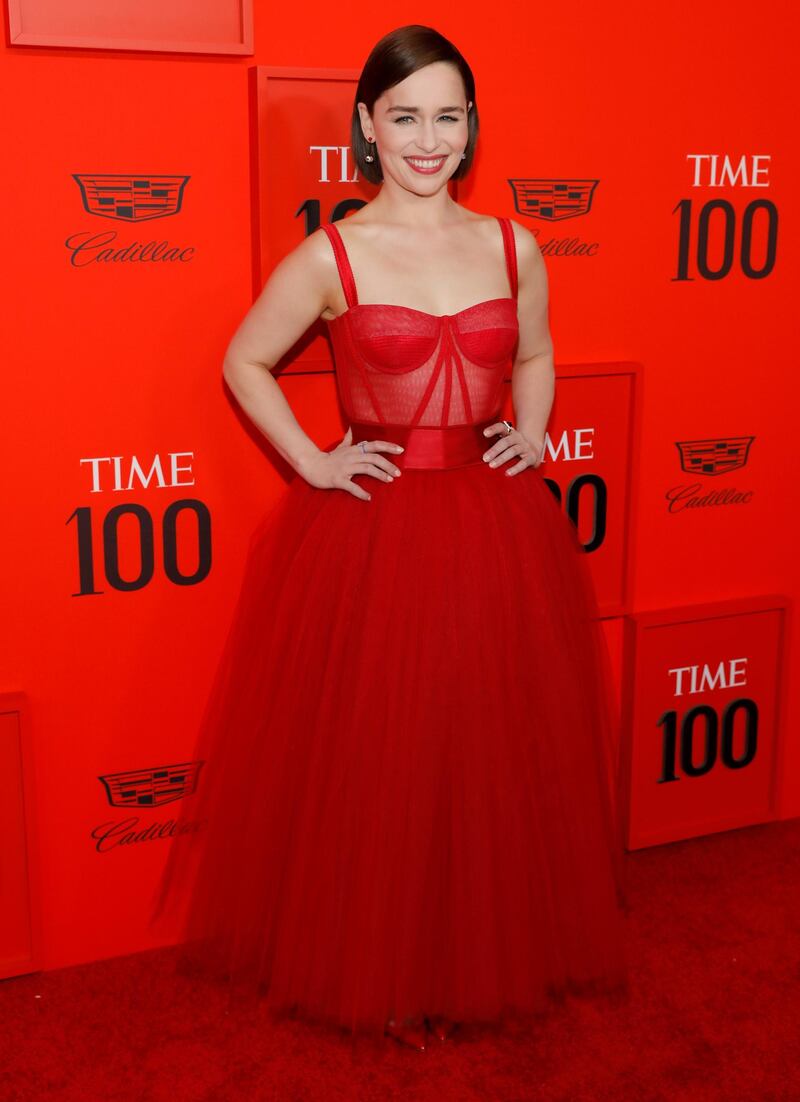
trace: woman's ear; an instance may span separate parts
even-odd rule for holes
[[[367,134],[371,134],[372,130],[372,125],[370,116],[365,104],[361,100],[357,103],[362,129],[362,134],[367,141]]]

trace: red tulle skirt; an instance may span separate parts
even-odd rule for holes
[[[606,651],[585,553],[538,467],[507,477],[512,461],[492,469],[479,458],[496,438],[467,443],[463,428],[460,443],[443,449],[445,467],[412,465],[414,448],[395,460],[404,472],[391,483],[356,474],[373,499],[365,502],[340,489],[318,489],[296,476],[253,533],[238,599],[197,740],[195,758],[204,760],[196,793],[184,800],[184,814],[206,828],[174,838],[160,887],[157,914],[167,900],[186,904],[182,964],[259,997],[278,1014],[302,1015],[358,1033],[382,1034],[386,1018],[428,1013],[482,1023],[545,1010],[550,999],[572,993],[615,991],[626,984],[624,854],[617,805],[616,716]],[[352,439],[403,439],[403,430],[378,425]]]

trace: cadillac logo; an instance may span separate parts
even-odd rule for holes
[[[681,458],[681,468],[688,473],[715,476],[743,467],[747,460],[748,451],[754,436],[722,438],[675,442]]]
[[[590,209],[593,192],[597,185],[598,180],[564,179],[509,179],[514,196],[516,210],[522,215],[553,222],[575,217],[586,214]]]
[[[72,174],[80,189],[85,210],[92,215],[130,222],[140,222],[175,215],[181,208],[183,190],[190,177],[165,175],[95,174]]]
[[[205,762],[199,761],[120,773],[103,775],[98,778],[104,784],[110,805],[121,807],[156,807],[180,799],[195,792],[200,769]]]

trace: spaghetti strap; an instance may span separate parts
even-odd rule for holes
[[[516,249],[513,228],[509,218],[497,216],[502,232],[509,280],[513,298],[517,300],[518,286],[518,279]]]
[[[344,244],[339,231],[335,224],[331,223],[322,223],[320,228],[324,230],[331,242],[334,252],[347,306],[349,308],[357,304],[358,300],[355,282],[353,274]]]

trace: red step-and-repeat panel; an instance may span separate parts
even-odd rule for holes
[[[331,27],[328,9],[303,9],[303,32],[264,4],[204,2],[181,11],[140,3],[71,5],[14,0],[0,72],[13,169],[3,176],[5,210],[15,212],[8,246],[6,414],[0,461],[7,476],[6,605],[0,716],[3,900],[0,924],[0,976],[146,949],[151,896],[172,837],[206,826],[193,820],[191,796],[203,782],[203,762],[192,759],[195,732],[235,599],[250,533],[293,473],[236,406],[222,379],[222,356],[236,327],[278,261],[324,221],[345,218],[376,194],[357,174],[348,142],[358,68],[381,33]],[[622,5],[563,23],[556,12],[537,12],[535,64],[531,63],[530,34],[510,7],[492,23],[435,24],[461,48],[476,73],[482,130],[473,171],[451,194],[469,208],[509,216],[534,232],[547,264],[557,383],[542,472],[588,554],[619,693],[628,847],[633,849],[799,814],[797,742],[786,738],[796,700],[790,613],[798,580],[784,522],[796,507],[791,481],[793,380],[784,366],[792,346],[788,227],[778,219],[795,176],[785,72],[767,30],[751,24],[714,50],[712,28],[690,36],[665,13],[642,50],[628,47],[637,12]],[[345,433],[326,328],[321,321],[287,354],[275,373],[302,426],[322,446]],[[751,77],[741,86],[729,80],[742,67]],[[508,380],[505,416],[514,417]]]

